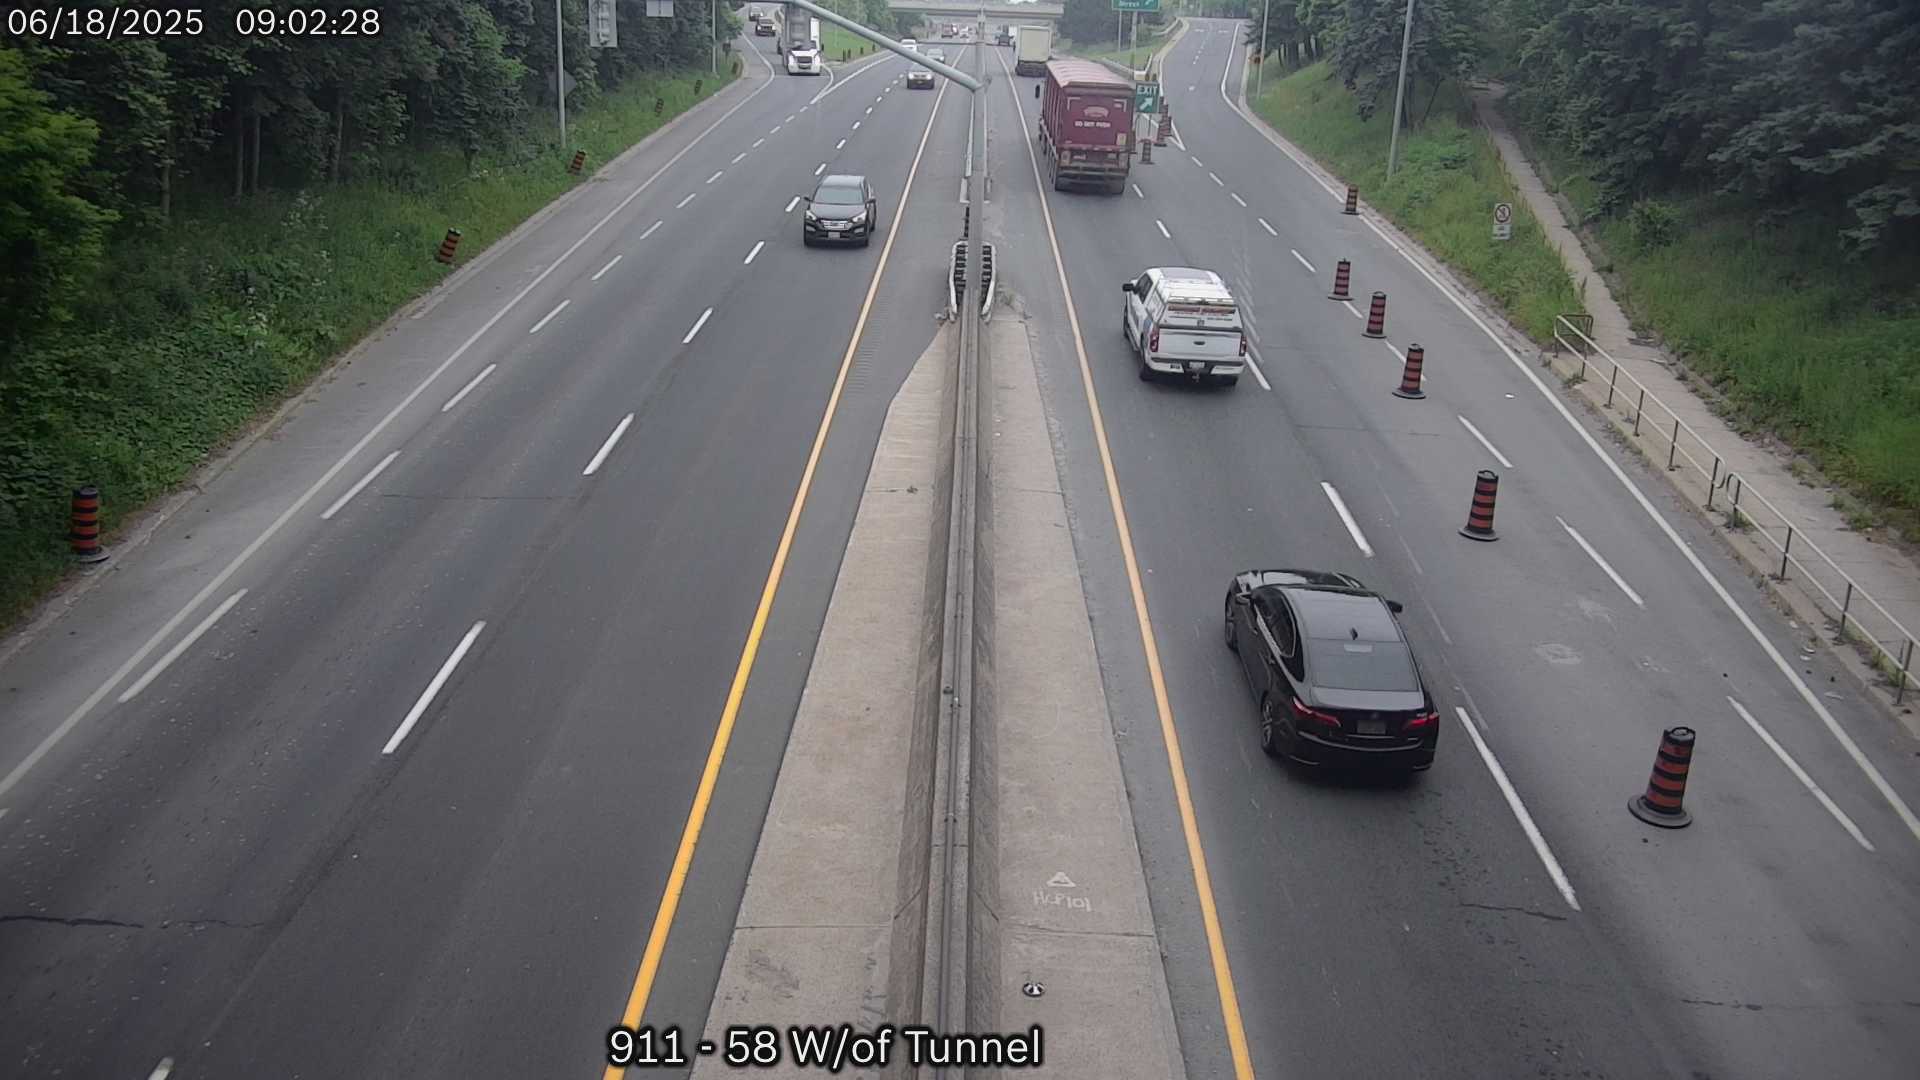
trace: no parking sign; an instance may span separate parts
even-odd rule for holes
[[[1513,207],[1510,203],[1496,203],[1494,210],[1493,238],[1497,240],[1511,240],[1511,223]]]

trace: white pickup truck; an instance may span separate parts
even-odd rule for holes
[[[1150,268],[1137,278],[1122,284],[1126,296],[1123,332],[1136,352],[1140,379],[1147,380],[1158,374],[1183,375],[1196,382],[1207,378],[1229,386],[1236,383],[1248,360],[1248,345],[1237,302],[1219,274],[1209,270],[1185,267]]]

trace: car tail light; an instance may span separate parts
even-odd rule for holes
[[[1239,340],[1238,355],[1244,358],[1248,355],[1248,344],[1246,336],[1242,334]]]
[[[1292,711],[1297,721],[1319,725],[1337,731],[1341,726],[1339,719],[1331,714],[1312,709],[1295,697],[1291,702]]]
[[[1150,333],[1149,344],[1149,350],[1153,352],[1157,352],[1159,348],[1160,332],[1159,328],[1155,327]]]
[[[1429,711],[1411,716],[1404,724],[1404,730],[1408,732],[1423,732],[1433,730],[1437,727],[1439,717],[1437,711]]]

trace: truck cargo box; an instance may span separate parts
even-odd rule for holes
[[[1134,91],[1131,81],[1098,63],[1080,59],[1055,59],[1045,64],[1038,142],[1056,191],[1077,183],[1095,185],[1115,193],[1123,191],[1131,167]]]

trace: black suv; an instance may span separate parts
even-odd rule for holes
[[[841,174],[824,176],[811,196],[806,198],[807,207],[803,217],[803,242],[808,246],[823,243],[856,243],[863,247],[869,244],[876,228],[877,200],[866,176]]]
[[[1311,765],[1378,767],[1409,772],[1429,769],[1435,758],[1439,719],[1397,615],[1402,605],[1379,596],[1350,575],[1308,569],[1249,570],[1234,577],[1225,600],[1226,645],[1237,653],[1259,708],[1261,746],[1267,754]]]

